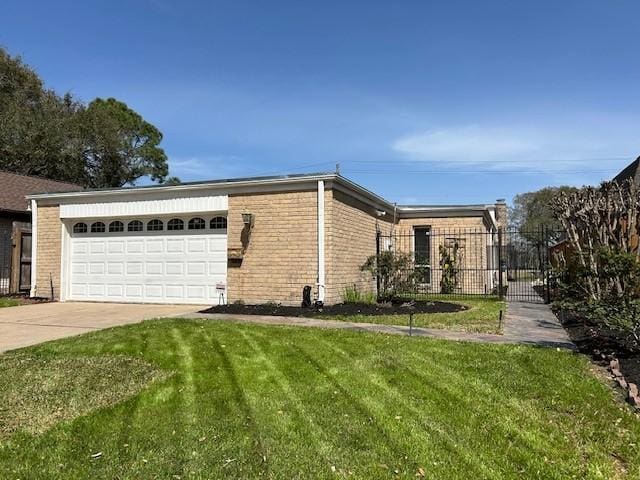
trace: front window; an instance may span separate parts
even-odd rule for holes
[[[132,232],[136,232],[143,231],[144,226],[142,221],[137,220],[133,220],[128,223],[127,231]]]
[[[124,230],[124,224],[120,221],[114,221],[110,223],[109,228],[109,232],[123,232]]]
[[[418,282],[426,284],[431,283],[431,242],[430,227],[416,227],[414,230],[414,263]]]
[[[87,233],[88,229],[87,224],[82,222],[78,222],[80,223],[76,223],[73,227],[73,233]]]
[[[102,222],[96,222],[91,225],[91,232],[94,233],[104,233],[106,229],[105,224]]]
[[[204,219],[197,217],[196,218],[192,218],[188,223],[188,229],[191,230],[196,230],[205,229],[206,227],[206,223]]]
[[[162,231],[164,227],[164,225],[162,221],[158,219],[154,219],[154,220],[149,221],[147,225],[147,231]]]
[[[173,231],[182,230],[184,229],[184,221],[180,219],[175,218],[168,221],[167,226],[167,230]]]
[[[219,217],[214,217],[210,222],[210,228],[213,229],[226,229],[227,227],[227,219],[226,217],[218,216]]]

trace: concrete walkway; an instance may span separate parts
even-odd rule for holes
[[[191,313],[206,307],[189,305],[167,305],[64,302],[66,303],[44,303],[12,307],[0,308],[0,352],[36,344],[47,341],[71,336],[115,326],[140,322],[144,320],[158,317],[177,316],[187,313]]]
[[[526,304],[522,302],[509,302],[507,314],[505,320],[503,335],[460,332],[442,329],[420,328],[412,328],[412,336],[429,337],[451,340],[503,344],[527,344],[552,347],[569,348],[575,348],[548,306],[543,304]],[[402,335],[409,335],[409,326],[383,325],[297,317],[217,314],[190,313],[180,316],[184,318],[199,318],[268,325],[295,326],[317,328],[340,329]]]

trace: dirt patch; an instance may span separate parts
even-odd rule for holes
[[[0,298],[0,302],[5,301],[11,305],[15,304],[16,306],[21,305],[26,305],[51,302],[50,298],[38,297],[30,297],[26,295],[18,294],[14,294],[10,295],[5,295]]]
[[[367,315],[376,316],[415,313],[453,313],[468,310],[466,306],[452,303],[436,301],[418,301],[409,303],[395,302],[373,304],[341,304],[326,306],[320,311],[313,308],[308,308],[270,304],[249,305],[235,304],[216,306],[204,310],[198,313],[211,313],[278,316],[305,317],[321,316],[325,318],[332,315]]]
[[[117,356],[91,357],[50,358],[21,354],[5,354],[0,357],[0,438],[7,436],[18,430],[24,430],[31,433],[41,433],[61,421],[69,420],[88,413],[96,409],[113,405],[137,393],[149,383],[166,377],[171,373],[158,369],[149,363],[136,359]]]

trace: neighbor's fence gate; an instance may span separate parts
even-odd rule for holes
[[[560,239],[560,233],[546,229],[535,231],[526,231],[515,229],[501,229],[492,232],[484,229],[438,229],[429,227],[412,226],[408,230],[397,227],[397,231],[389,234],[378,232],[376,238],[376,250],[379,261],[391,251],[397,259],[403,257],[400,269],[391,279],[378,276],[377,280],[378,296],[384,296],[392,289],[394,295],[415,299],[439,297],[452,298],[460,297],[491,296],[529,302],[550,302],[553,289],[553,278],[550,259],[550,249]]]

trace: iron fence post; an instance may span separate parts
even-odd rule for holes
[[[545,257],[545,263],[546,291],[546,296],[545,303],[551,303],[550,276],[550,270],[551,266],[550,262],[549,239],[548,229],[545,227],[543,227],[543,237],[545,252],[544,259]]]
[[[380,253],[380,247],[381,233],[378,229],[376,232],[376,294],[377,298],[380,298],[380,287],[381,281],[379,269]]]
[[[502,238],[503,230],[501,226],[498,229],[498,282],[499,298],[502,299],[504,298],[503,280],[502,269],[502,244],[503,240]]]

